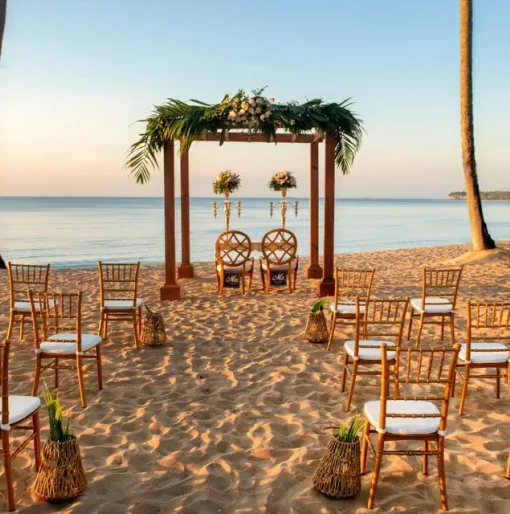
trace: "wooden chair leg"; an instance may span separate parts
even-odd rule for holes
[[[98,334],[101,338],[104,338],[104,318],[102,310],[101,311],[100,316],[100,320]]]
[[[295,271],[294,271],[293,288],[294,292],[296,290],[297,278],[297,274],[298,272],[297,267]]]
[[[136,310],[134,310],[132,315],[133,319],[133,326],[134,336],[135,348],[139,349],[139,341],[138,326],[138,322],[136,312]]]
[[[219,295],[221,296],[223,295],[224,283],[224,275],[222,271],[220,271],[219,282]]]
[[[416,344],[416,348],[418,348],[420,344],[421,336],[423,328],[425,316],[424,317],[424,313],[421,313],[420,315],[418,331],[417,336]]]
[[[451,340],[452,346],[455,345],[455,333],[454,320],[454,316],[452,313],[450,316],[450,324]]]
[[[96,346],[96,363],[97,367],[98,385],[98,390],[102,390],[103,388],[102,375],[102,368],[101,351],[100,344]]]
[[[104,321],[104,335],[103,339],[108,339],[108,335],[109,321],[108,313],[106,312],[104,316],[105,316]]]
[[[464,373],[464,378],[463,385],[460,402],[459,409],[459,414],[463,416],[465,402],[467,394],[468,388],[468,384],[470,372],[470,364],[466,364],[465,366]]]
[[[349,356],[345,350],[344,351],[344,357],[342,373],[341,382],[341,387],[340,391],[343,392],[345,391],[345,387],[348,368],[349,362]]]
[[[440,435],[437,444],[437,449],[438,453],[437,456],[438,466],[439,486],[440,490],[441,504],[444,511],[448,510],[447,496],[446,483],[445,468],[444,453],[444,437]]]
[[[330,328],[329,341],[328,339],[327,351],[330,351],[331,346],[334,335],[334,330],[335,332],[337,314],[334,311],[331,316]]]
[[[37,411],[32,417],[33,428],[34,436],[34,443],[35,465],[36,471],[39,471],[41,464],[41,452],[40,435],[39,412]]]
[[[20,340],[23,341],[24,341],[24,328],[25,318],[22,314],[21,318],[20,327]]]
[[[252,288],[253,276],[253,268],[249,275],[248,288],[248,292],[250,292]]]
[[[442,316],[441,321],[441,341],[444,341],[444,336],[445,322],[445,318],[446,317]]]
[[[77,355],[76,357],[77,365],[77,369],[78,381],[80,397],[82,408],[86,408],[86,402],[84,382],[83,364],[82,360],[83,360],[81,355]]]
[[[366,468],[368,449],[368,440],[370,433],[370,423],[366,420],[362,438],[361,453],[360,471],[361,475],[366,474]]]
[[[15,317],[12,311],[10,313],[8,329],[7,334],[7,339],[11,339],[12,334],[15,322]]]
[[[499,399],[500,399],[500,377],[501,377],[500,373],[500,369],[498,366],[496,369],[496,398]]]
[[[384,434],[378,434],[378,439],[377,443],[376,452],[375,462],[371,485],[369,495],[368,505],[368,509],[372,509],[374,504],[377,487],[379,478],[382,461],[384,446]]]
[[[412,329],[413,320],[413,316],[414,310],[411,308],[410,310],[409,323],[407,335],[407,339],[410,340]]]
[[[289,294],[292,294],[293,289],[292,286],[292,278],[291,271],[289,271],[287,275],[288,288]]]
[[[54,377],[54,385],[56,390],[59,386],[59,370],[58,368],[59,364],[59,360],[56,356],[55,358],[55,362]]]
[[[269,295],[270,293],[270,272],[269,265],[267,266],[266,275],[266,294]]]
[[[423,475],[427,475],[428,473],[428,455],[424,454],[422,460],[422,471]],[[423,441],[423,443],[422,447],[423,451],[428,451],[429,448],[428,441]]]
[[[32,390],[32,396],[38,396],[38,388],[41,371],[41,358],[39,354],[37,354],[36,357],[36,366],[34,380]]]
[[[246,292],[245,283],[245,273],[243,272],[241,272],[241,294],[244,296]]]
[[[349,389],[347,401],[346,403],[345,412],[349,412],[351,406],[354,389],[357,376],[357,372],[358,362],[357,360],[353,360],[352,370],[351,373]]]
[[[10,432],[7,430],[2,430],[2,447],[4,458],[5,479],[7,484],[8,500],[9,511],[11,512],[15,510],[15,502],[13,482],[12,465],[11,459],[10,444]]]

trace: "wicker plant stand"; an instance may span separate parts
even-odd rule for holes
[[[328,341],[329,333],[325,316],[322,310],[318,312],[310,312],[308,315],[308,319],[306,327],[304,336],[306,340],[312,343],[322,343]]]
[[[325,452],[313,477],[312,483],[317,490],[323,494],[336,499],[343,499],[352,498],[358,495],[361,489],[360,460],[360,442],[358,437],[353,443],[341,442],[333,436]]]
[[[159,313],[147,310],[145,318],[144,318],[142,330],[140,336],[140,341],[145,345],[151,347],[159,346],[165,343],[167,338],[164,323],[163,316]]]
[[[32,488],[34,495],[43,500],[54,503],[64,502],[75,498],[79,496],[85,491],[87,484],[84,469],[82,464],[79,446],[76,438],[72,437],[68,442],[61,442],[47,441],[44,446],[42,452],[42,463]]]

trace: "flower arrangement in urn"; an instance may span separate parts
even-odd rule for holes
[[[285,170],[277,173],[273,176],[267,186],[272,190],[277,192],[280,191],[282,192],[282,196],[285,196],[284,192],[288,189],[292,189],[297,188],[297,183],[295,178],[291,172]]]
[[[213,182],[213,190],[215,194],[224,194],[228,198],[229,194],[235,192],[240,186],[241,181],[239,175],[234,173],[230,170],[227,170],[220,172],[216,178]]]

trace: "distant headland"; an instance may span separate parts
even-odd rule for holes
[[[496,201],[510,201],[510,191],[484,191],[480,192],[481,200]],[[466,191],[457,191],[449,193],[449,197],[455,200],[466,200]]]

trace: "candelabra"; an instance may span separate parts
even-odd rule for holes
[[[225,218],[225,231],[230,231],[230,219],[232,207],[234,203],[228,199],[228,194],[225,194],[225,201],[218,204],[217,202],[213,202],[212,207],[213,205],[213,213],[215,220],[218,212],[218,206],[223,205]],[[240,200],[235,205],[236,210],[239,218],[241,217],[242,208]]]
[[[272,201],[269,202],[269,210],[270,216],[272,219],[276,207],[280,206],[281,214],[281,220],[282,228],[285,229],[288,206],[294,210],[296,218],[298,215],[299,205],[299,201],[290,202],[286,200],[286,190],[282,188],[281,192],[282,196],[281,202],[276,203],[276,204]]]

